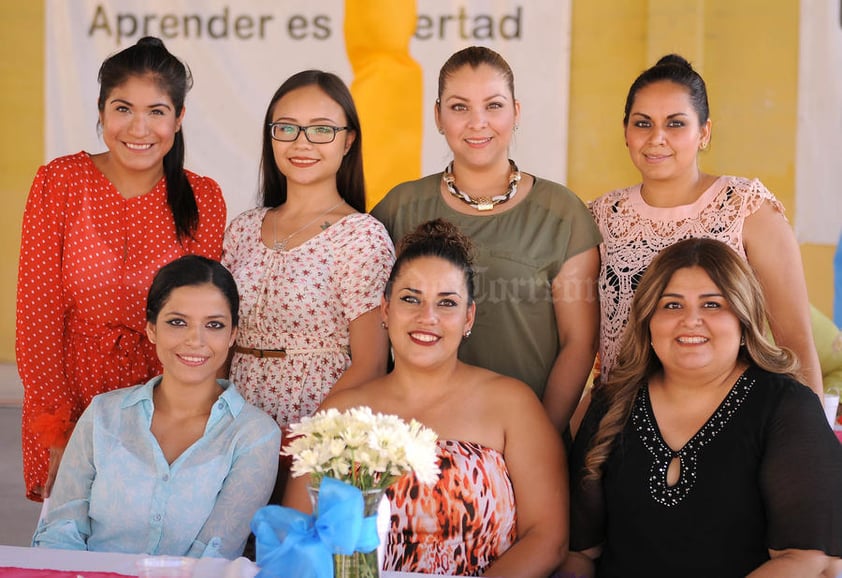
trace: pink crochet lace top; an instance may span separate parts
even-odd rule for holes
[[[745,258],[742,233],[745,219],[767,202],[783,214],[784,207],[759,180],[730,176],[721,176],[692,204],[666,208],[650,206],[642,198],[640,184],[610,192],[591,202],[589,207],[603,237],[603,242],[600,246],[601,264],[599,283],[601,314],[600,345],[601,374],[605,379],[616,361],[635,289],[650,262],[660,250],[682,239],[693,237],[709,237],[725,242]]]

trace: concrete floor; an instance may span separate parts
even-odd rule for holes
[[[20,437],[22,388],[14,365],[0,363],[0,465],[0,515],[2,519],[0,526],[0,545],[28,546],[40,512],[40,504],[26,500],[22,472],[21,443]]]

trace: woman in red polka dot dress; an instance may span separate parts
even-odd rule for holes
[[[18,284],[16,328],[16,360],[24,388],[22,435],[25,484],[28,498],[38,501],[48,497],[63,450],[75,422],[95,394],[147,381],[162,371],[154,349],[144,334],[146,293],[157,269],[184,254],[199,254],[218,260],[226,218],[225,204],[218,183],[183,169],[184,141],[181,129],[186,94],[193,82],[188,69],[155,38],[142,38],[136,44],[108,58],[99,70],[99,125],[107,151],[96,155],[84,152],[56,159],[37,171],[24,212]]]

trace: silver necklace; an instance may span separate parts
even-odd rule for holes
[[[517,166],[513,160],[509,159],[511,170],[508,187],[504,194],[491,197],[486,195],[474,198],[463,192],[458,189],[455,183],[455,178],[453,174],[453,162],[449,163],[441,177],[447,189],[453,196],[479,211],[490,211],[497,205],[505,202],[514,197],[517,192],[518,184],[521,179],[521,174]]]
[[[290,240],[324,216],[328,214],[345,202],[344,199],[338,203],[332,206],[321,213],[301,227],[290,234],[285,238],[279,241],[277,238],[277,226],[279,217],[276,217],[273,224],[273,250],[280,252],[285,251]],[[327,227],[323,227],[325,230]]]

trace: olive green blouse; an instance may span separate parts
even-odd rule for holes
[[[458,356],[465,362],[525,381],[541,398],[551,369],[560,349],[550,284],[567,259],[600,244],[601,236],[587,208],[575,194],[560,184],[535,177],[535,183],[525,199],[510,210],[495,215],[466,215],[449,208],[440,194],[441,173],[398,185],[372,210],[372,214],[384,224],[395,243],[422,223],[439,217],[451,222],[472,239],[476,249],[476,291],[477,313],[471,336],[463,342]]]

